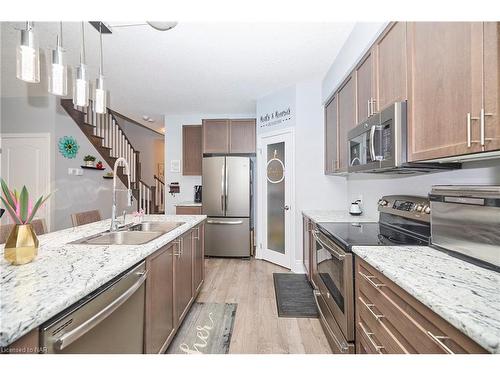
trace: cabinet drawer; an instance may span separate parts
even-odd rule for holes
[[[361,344],[368,354],[387,354],[386,348],[382,344],[379,337],[372,331],[368,328],[365,322],[361,318],[358,322],[357,326],[357,330],[358,336],[361,341]]]
[[[385,317],[381,312],[377,306],[364,295],[360,293],[356,301],[358,308],[359,321],[363,322],[364,328],[369,332],[376,336],[375,341],[381,346],[383,346],[383,352],[391,354],[403,354],[412,353],[407,348],[407,343],[402,341],[398,335],[396,330]]]
[[[365,262],[357,258],[356,265],[356,283],[358,290],[357,296],[361,297],[363,301],[372,304],[371,308],[375,315],[383,315],[379,319],[386,330],[387,335],[379,334],[382,339],[392,336],[393,341],[405,352],[412,353],[485,353],[486,351],[447,322]],[[358,310],[365,315],[371,314],[361,301],[357,301]]]

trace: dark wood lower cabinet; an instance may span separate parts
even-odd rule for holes
[[[356,352],[361,353],[397,354],[408,353],[441,354],[464,353],[487,353],[487,351],[435,313],[367,263],[355,256],[355,271],[356,323]]]
[[[174,306],[175,316],[175,320],[178,324],[184,318],[193,297],[193,291],[192,286],[193,281],[192,277],[193,273],[193,257],[192,253],[193,249],[193,243],[192,239],[193,231],[189,231],[177,240],[177,248],[174,254],[174,295],[175,301]]]
[[[146,317],[147,315],[145,334],[145,353],[159,353],[164,351],[168,342],[174,331],[174,322],[173,309],[174,301],[173,297],[174,251],[177,245],[173,244],[169,244],[156,252],[147,259],[146,266],[149,273],[146,282]]]
[[[200,224],[148,257],[146,261],[146,266],[148,270],[148,276],[146,284],[146,315],[145,338],[145,353],[164,353],[178,329],[200,289],[204,279],[204,247],[203,236],[204,225]]]
[[[193,238],[193,294],[198,293],[203,283],[204,279],[204,226],[203,224],[194,229]]]

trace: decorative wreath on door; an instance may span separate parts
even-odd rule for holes
[[[271,183],[276,184],[280,183],[284,180],[285,176],[285,168],[283,163],[277,156],[277,150],[274,150],[274,154],[272,158],[267,162],[267,180]]]

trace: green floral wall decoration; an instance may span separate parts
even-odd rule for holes
[[[62,155],[66,158],[70,159],[75,158],[78,152],[79,148],[79,146],[77,142],[73,137],[69,136],[65,136],[60,138],[59,139],[59,150]]]

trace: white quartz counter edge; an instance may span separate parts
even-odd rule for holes
[[[437,250],[424,246],[354,246],[353,252],[398,285],[407,292],[480,345],[492,353],[500,353],[500,274],[474,265]]]
[[[75,240],[109,230],[110,220],[104,220],[99,222],[46,234],[39,237],[40,245],[37,258],[31,263],[20,266],[11,266],[3,257],[3,245],[0,245],[0,269],[1,273],[0,286],[0,346],[7,346],[34,328],[43,323],[151,254],[207,218],[203,215],[149,215],[144,220],[185,222],[186,223],[173,230],[144,245],[95,245],[67,244]],[[132,222],[131,218],[126,222]]]
[[[191,201],[183,201],[185,202],[180,202],[175,204],[175,207],[201,207],[202,205],[202,203],[199,203]]]
[[[378,218],[367,216],[363,214],[359,216],[354,216],[349,214],[348,210],[303,210],[302,213],[306,216],[313,221],[317,223],[324,222],[378,222]]]

